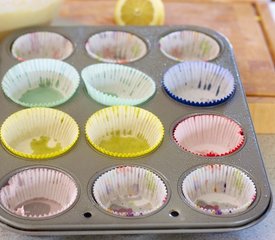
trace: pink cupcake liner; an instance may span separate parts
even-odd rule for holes
[[[176,125],[173,131],[173,136],[174,140],[181,148],[194,154],[206,157],[214,157],[223,156],[231,154],[235,152],[243,146],[245,139],[245,137],[241,126],[231,119],[226,117],[212,114],[208,114],[204,115],[197,115],[189,117],[184,119]]]

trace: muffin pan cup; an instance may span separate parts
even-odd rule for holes
[[[93,58],[106,63],[113,63],[124,64],[136,61],[140,59],[146,55],[147,49],[146,43],[141,39],[137,36],[128,32],[122,31],[103,31],[92,35],[87,41],[85,45],[86,50],[89,55]]]
[[[185,198],[190,205],[194,208],[208,214],[222,215],[227,216],[231,214],[244,212],[252,205],[257,195],[255,185],[251,179],[242,171],[234,167],[222,164],[212,164],[200,167],[191,172],[187,177],[183,179],[182,186],[182,191]]]
[[[0,135],[2,143],[6,148],[7,150],[16,155],[24,158],[35,159],[39,160],[52,158],[64,154],[72,148],[76,142],[79,136],[79,128],[74,119],[64,112],[49,108],[29,108],[15,113],[8,117],[1,126]],[[29,123],[26,125],[21,123]]]
[[[90,144],[99,151],[110,156],[125,158],[129,158],[143,156],[150,153],[158,148],[162,141],[163,140],[164,132],[163,126],[159,119],[152,113],[140,108],[129,106],[112,106],[101,110],[92,115],[88,120],[85,129],[86,136]]]
[[[41,59],[30,60],[17,64],[7,72],[2,81],[2,89],[6,95],[6,96],[19,105],[27,107],[53,107],[62,104],[67,101],[72,97],[79,85],[80,79],[77,71],[70,65],[64,62],[57,60],[43,58]]]
[[[93,197],[100,207],[106,211],[117,216],[128,217],[134,217],[145,216],[158,210],[164,206],[168,199],[167,187],[160,177],[150,170],[137,166],[119,166],[117,167],[105,172],[97,178],[92,187]]]
[[[79,73],[86,67],[100,62],[87,55],[84,45],[89,37],[96,33],[110,30],[115,31],[124,31],[132,33],[144,40],[148,47],[148,52],[143,58],[127,65],[143,72],[149,76],[156,82],[157,91],[151,99],[139,106],[153,113],[158,117],[164,126],[165,132],[163,141],[156,150],[146,155],[132,159],[107,156],[99,152],[91,147],[85,137],[85,124],[91,115],[105,107],[89,97],[83,81],[72,98],[67,102],[56,108],[67,113],[76,120],[80,128],[80,136],[76,144],[70,151],[63,155],[43,162],[32,161],[10,154],[4,147],[0,147],[0,188],[16,172],[36,165],[59,169],[69,174],[75,181],[79,187],[79,197],[72,208],[60,215],[45,220],[33,220],[18,218],[0,207],[0,222],[11,230],[33,235],[47,235],[112,234],[155,233],[184,233],[232,231],[246,228],[260,222],[270,209],[272,200],[271,193],[262,158],[258,145],[232,48],[227,39],[213,30],[192,26],[170,27],[81,27],[41,27],[25,29],[15,32],[2,42],[0,58],[0,79],[12,67],[18,63],[10,51],[10,47],[16,38],[28,32],[41,31],[57,32],[71,41],[75,47],[74,53],[64,61],[75,67]],[[229,70],[235,79],[236,87],[235,94],[226,103],[213,107],[198,107],[188,106],[178,103],[169,97],[161,85],[164,73],[178,62],[164,56],[159,49],[159,40],[167,34],[182,30],[189,30],[202,32],[213,38],[219,45],[221,49],[218,57],[210,61]],[[153,171],[165,182],[169,197],[164,207],[149,215],[140,217],[120,217],[107,213],[99,207],[92,195],[92,187],[97,178],[105,172],[115,167],[127,165],[140,166]],[[257,195],[255,200],[249,208],[241,213],[218,216],[206,214],[191,207],[185,199],[181,189],[183,179],[194,169],[211,164],[223,164],[238,168],[246,174],[255,184]],[[219,157],[204,157],[183,151],[173,140],[173,128],[183,119],[194,114],[214,114],[228,117],[239,123],[243,130],[246,140],[242,148],[230,155]],[[1,108],[0,119],[1,124],[9,116],[23,108],[7,98],[1,90],[0,95]]]
[[[186,61],[190,60],[203,61],[208,61],[214,59],[218,56],[220,51],[220,47],[218,43],[210,36],[206,34],[195,31],[189,30],[184,30],[182,31],[175,31],[162,37],[160,40],[160,49],[163,54],[167,57],[176,61]]]
[[[206,157],[219,157],[228,155],[233,153],[239,150],[243,146],[245,142],[245,137],[242,128],[235,122],[231,119],[224,116],[214,115],[208,114],[200,115],[196,114],[196,115],[187,117],[187,118],[182,120],[173,130],[173,136],[174,140],[183,150],[191,152],[191,153]]]
[[[86,87],[87,91],[91,98],[100,103],[106,105],[110,106],[115,105],[137,105],[141,104],[145,102],[155,94],[156,88],[155,82],[147,75],[142,72],[130,67],[125,66],[117,64],[93,64],[83,69],[81,75]]]
[[[0,193],[0,201],[2,206],[11,213],[19,217],[40,220],[38,219],[49,218],[58,214],[61,214],[73,205],[78,195],[78,190],[74,181],[66,174],[58,170],[42,167],[37,167],[29,169],[24,169],[10,177],[6,185],[1,188]]]
[[[33,33],[28,33],[17,38],[13,43],[11,47],[11,51],[14,57],[20,61],[24,61],[37,58],[48,58],[61,60],[65,59],[71,55],[74,49],[73,44],[69,40],[55,32],[39,32],[37,31]]]

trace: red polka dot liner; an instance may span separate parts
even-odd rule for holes
[[[233,153],[240,149],[244,145],[245,137],[243,131],[240,125],[231,119],[224,116],[207,114],[205,115],[196,115],[188,117],[179,122],[175,127],[173,131],[173,136],[174,140],[181,148],[194,154],[206,157],[216,157],[228,155]]]

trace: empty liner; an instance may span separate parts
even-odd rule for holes
[[[214,165],[209,165],[198,168],[192,172],[183,180],[182,189],[183,194],[188,203],[194,208],[208,214],[221,215],[235,214],[244,212],[253,203],[256,198],[256,187],[252,180],[242,171],[234,167],[216,164]]]
[[[22,157],[34,159],[44,159],[58,156],[68,151],[74,145],[78,138],[79,134],[78,126],[74,119],[64,112],[58,110],[47,108],[31,108],[29,109],[22,110],[13,114],[6,119],[1,128],[1,140],[5,147],[12,153]]]
[[[103,62],[114,63],[127,63],[136,61],[146,55],[147,51],[147,46],[145,42],[137,36],[133,34],[127,32],[117,31],[104,31],[106,32],[101,32],[94,35],[89,38],[85,46],[87,51],[90,56],[98,60]]]
[[[135,157],[144,155],[156,149],[160,144],[163,138],[164,134],[163,126],[159,119],[155,115],[150,112],[140,108],[128,106],[113,106],[98,111],[89,118],[86,124],[85,130],[87,139],[94,148],[101,152],[111,156],[127,158],[128,157]]]
[[[206,34],[194,31],[188,30],[181,31],[173,32],[161,38],[159,42],[161,52],[167,57],[173,60],[178,61],[207,61],[215,59],[219,55],[220,51],[220,46],[217,41],[212,38]]]
[[[6,96],[16,103],[26,107],[53,107],[62,104],[71,98],[79,86],[80,78],[76,69],[67,63],[58,60],[48,59],[35,59],[20,63],[10,69],[3,78],[2,84],[2,88]]]
[[[239,149],[243,146],[245,137],[242,128],[234,121],[229,118],[222,116],[206,114],[207,115],[197,115],[186,118],[176,125],[173,132],[173,137],[175,141],[179,146],[185,150],[195,154],[207,157],[214,157],[227,155],[233,153]]]
[[[142,72],[130,67],[121,65],[113,64],[96,64],[86,67],[82,72],[82,77],[89,95],[95,100],[100,103],[106,105],[137,105],[142,103],[149,99],[156,91],[156,84],[149,76]]]
[[[110,213],[120,216],[129,217],[144,216],[159,210],[167,201],[167,189],[162,179],[153,172],[142,167],[136,166],[124,166],[120,167],[117,167],[102,174],[95,182],[92,189],[94,198],[100,207]]]
[[[0,203],[2,207],[11,213],[21,217],[34,219],[38,219],[48,217],[52,217],[65,211],[72,206],[76,199],[78,194],[78,190],[76,184],[72,178],[63,172],[47,168],[39,167],[20,171],[20,172],[12,176],[8,181],[6,185],[1,188],[0,193]]]
[[[20,61],[23,61],[38,58],[49,58],[54,59],[63,60],[70,56],[74,49],[73,44],[68,39],[61,35],[53,32],[31,32],[33,33],[28,33],[21,36],[16,39],[13,44],[11,49],[12,55]]]
[[[202,62],[184,62],[173,66],[164,74],[163,83],[163,87],[170,97],[177,101],[188,105],[195,106],[213,106],[222,103],[226,101],[234,94],[235,90],[235,83],[233,75],[226,69],[218,65],[212,63]]]

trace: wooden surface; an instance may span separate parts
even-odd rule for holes
[[[228,0],[197,1],[189,0],[166,0],[165,3],[165,12],[166,14],[165,25],[174,25],[187,24],[198,25],[208,27],[220,32],[228,37],[233,46],[241,76],[249,102],[254,124],[258,133],[275,133],[275,100],[275,73],[274,69],[275,55],[275,43],[273,46],[271,41],[275,42],[275,31],[268,32],[271,27],[275,30],[275,25],[267,8],[266,1],[248,0],[240,1],[236,0],[229,3]],[[115,25],[113,17],[114,13],[115,1],[111,0],[66,0],[61,10],[61,17],[70,20],[74,20],[84,24],[93,25]],[[263,110],[267,112],[262,114]]]
[[[266,40],[269,47],[270,52],[273,59],[273,63],[275,64],[275,14],[274,12],[272,13],[271,11],[275,11],[275,4],[274,2],[271,4],[264,4],[258,3],[255,5],[258,13],[260,17],[261,23],[262,28],[265,35]]]

